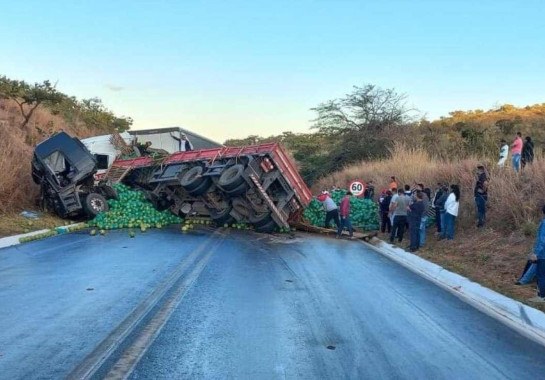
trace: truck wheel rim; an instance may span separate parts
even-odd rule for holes
[[[92,199],[90,203],[91,203],[91,207],[96,211],[102,211],[104,208],[104,203],[99,199]]]

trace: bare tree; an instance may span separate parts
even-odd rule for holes
[[[20,128],[24,128],[29,122],[36,109],[43,103],[47,102],[52,105],[60,103],[63,99],[63,94],[57,91],[55,87],[51,82],[47,80],[41,83],[36,83],[32,86],[23,81],[11,80],[4,76],[0,77],[0,98],[12,100],[16,102],[20,109],[23,120]]]
[[[400,126],[406,124],[410,119],[410,112],[415,111],[406,107],[406,94],[399,94],[393,89],[383,89],[373,85],[366,85],[362,87],[354,86],[353,91],[341,99],[330,100],[311,109],[319,114],[314,121],[313,127],[325,133],[334,134],[352,132],[377,132],[391,126]]]

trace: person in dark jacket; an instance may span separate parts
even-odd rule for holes
[[[534,144],[530,136],[526,136],[525,139],[525,143],[524,141],[521,157],[521,164],[522,168],[524,168],[526,164],[530,164],[533,162],[534,158]]]
[[[474,191],[474,196],[476,205],[477,213],[477,228],[485,227],[484,226],[486,219],[486,204],[488,200],[488,187],[489,179],[485,169],[483,165],[477,165],[477,173],[475,186]]]
[[[438,200],[439,200],[443,193],[442,189],[442,185],[441,183],[437,183],[437,187],[435,190],[434,195],[432,201],[432,207],[434,211],[435,215],[435,221],[437,233],[440,233],[441,231],[440,215],[440,211],[437,205]]]
[[[409,223],[410,243],[409,247],[411,252],[414,252],[418,250],[420,246],[420,231],[421,221],[425,210],[425,206],[423,201],[424,195],[422,191],[418,190],[415,195],[416,201],[412,203],[409,207],[408,218]]]
[[[434,200],[434,204],[436,215],[437,231],[440,235],[444,227],[444,220],[445,210],[444,206],[447,198],[449,194],[448,189],[448,185],[443,185],[441,188],[441,194],[436,196]]]
[[[374,185],[372,180],[371,180],[369,181],[368,182],[366,188],[365,186],[364,195],[364,199],[366,199],[373,200],[375,191]]]
[[[391,220],[389,216],[389,209],[390,203],[392,199],[392,191],[387,190],[385,196],[381,199],[380,204],[381,229],[381,232],[390,234],[391,230]]]

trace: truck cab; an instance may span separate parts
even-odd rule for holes
[[[114,135],[110,134],[108,135],[103,135],[82,139],[81,141],[93,156],[97,163],[97,170],[95,175],[96,179],[101,179],[106,173],[113,163],[122,153],[122,152],[119,146],[113,142]],[[119,133],[119,137],[126,146],[133,146],[134,137],[127,132]],[[134,151],[135,156],[139,154],[137,151]]]
[[[106,183],[95,184],[94,176],[97,171],[97,160],[79,139],[70,136],[64,132],[60,132],[42,142],[35,147],[32,162],[32,177],[35,183],[40,185],[40,204],[44,210],[51,211],[64,218],[81,215],[91,218],[108,209],[107,198],[112,198],[116,196],[114,189]]]

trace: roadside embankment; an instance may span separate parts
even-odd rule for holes
[[[376,190],[375,200],[382,188],[387,188],[391,176],[396,176],[399,185],[421,183],[433,189],[438,182],[461,185],[460,213],[456,225],[456,233],[454,241],[437,241],[434,227],[428,228],[426,246],[416,253],[422,257],[503,294],[524,302],[535,294],[533,286],[522,287],[513,284],[520,275],[535,239],[535,233],[541,217],[541,208],[545,202],[545,161],[539,157],[520,174],[515,174],[509,164],[504,168],[498,168],[494,163],[474,157],[450,162],[435,160],[422,150],[407,149],[402,146],[397,146],[392,153],[391,159],[373,162],[365,162],[345,168],[319,181],[314,187],[314,192],[334,186],[345,187],[352,179],[360,179],[366,182],[373,180]],[[475,170],[478,163],[486,164],[490,178],[489,197],[486,228],[476,229],[476,216],[473,192],[475,181]],[[404,249],[408,243],[408,235],[400,245]],[[387,235],[379,236],[386,241]]]

